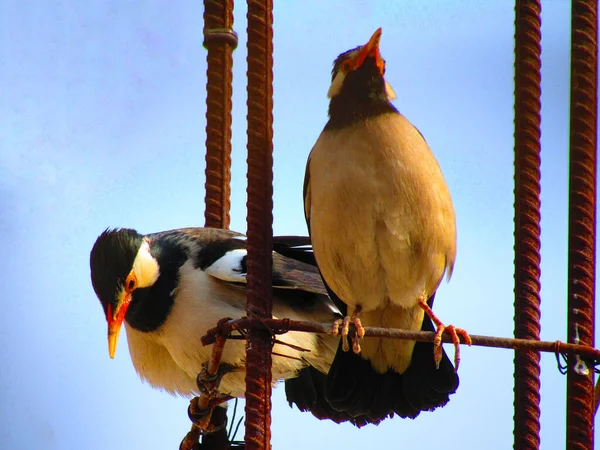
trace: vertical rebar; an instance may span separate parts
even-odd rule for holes
[[[572,0],[571,45],[570,147],[569,185],[568,313],[568,342],[594,346],[595,296],[596,199],[597,125],[597,0]],[[592,450],[594,445],[593,426],[594,371],[592,365],[576,357],[569,360],[567,378],[567,449]]]
[[[208,49],[207,58],[206,165],[205,174],[205,227],[228,228],[230,220],[229,213],[230,209],[231,151],[232,69],[233,62],[232,53],[237,45],[237,36],[233,30],[233,0],[204,0],[204,46]]]
[[[248,159],[247,244],[248,250],[247,269],[248,315],[252,317],[271,317],[272,270],[273,142],[272,116],[273,104],[272,78],[273,56],[272,46],[273,32],[272,0],[248,0],[248,50],[247,63],[248,93],[247,137]],[[260,330],[250,330],[247,335],[246,364],[246,427],[245,434],[246,450],[270,449],[271,399],[271,334]]]
[[[205,227],[229,228],[231,165],[232,81],[233,51],[237,46],[237,36],[233,29],[233,0],[204,0],[204,40],[203,44],[207,51],[206,147],[205,192]],[[226,440],[219,439],[213,434],[208,434],[202,438],[202,448],[224,450],[230,447]],[[217,408],[219,413],[211,415],[211,424],[216,428],[226,425],[226,415],[221,408]]]
[[[517,0],[515,10],[515,233],[515,338],[539,340],[540,328],[540,173],[541,71],[541,4],[539,0]],[[520,450],[539,448],[540,414],[540,354],[533,351],[515,351],[514,448]]]

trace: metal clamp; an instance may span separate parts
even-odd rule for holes
[[[203,46],[207,48],[207,45],[214,42],[219,43],[227,43],[231,45],[232,49],[236,49],[238,44],[238,35],[233,29],[229,28],[215,28],[213,29],[204,29],[203,33],[204,37]]]

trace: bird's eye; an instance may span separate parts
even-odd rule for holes
[[[129,276],[128,276],[125,283],[125,288],[127,292],[131,292],[136,288],[137,282],[136,278],[133,274]]]
[[[351,64],[350,60],[347,60],[343,62],[342,67],[342,71],[346,73],[350,71],[351,69]]]

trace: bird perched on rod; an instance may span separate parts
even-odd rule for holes
[[[153,386],[174,394],[192,396],[200,393],[196,380],[211,356],[212,346],[203,346],[200,339],[224,317],[239,318],[245,315],[246,301],[246,241],[243,235],[228,230],[205,228],[185,228],[144,235],[132,229],[105,230],[96,241],[90,255],[91,278],[94,290],[102,305],[108,324],[108,346],[110,358],[114,357],[121,325],[125,325],[132,362],[139,375]],[[358,426],[375,422],[366,417],[351,416],[331,409],[323,399],[321,386],[335,354],[337,337],[296,332],[289,332],[277,339],[293,346],[275,344],[272,369],[274,381],[299,377],[286,387],[288,401],[320,418],[328,418],[337,422],[348,421]],[[334,321],[340,314],[327,295],[314,261],[308,238],[296,237],[275,237],[273,257],[273,312],[276,317],[323,322]],[[220,380],[219,392],[232,397],[243,397],[245,390],[245,341],[231,340],[225,345],[221,362],[232,369]]]
[[[451,276],[456,254],[455,214],[449,191],[437,161],[420,133],[390,102],[396,95],[385,79],[385,62],[379,51],[381,27],[372,36],[366,44],[343,53],[335,59],[329,91],[329,120],[311,151],[307,164],[304,188],[305,214],[317,263],[331,297],[347,316],[341,325],[342,344],[327,378],[325,395],[334,408],[353,414],[367,414],[375,418],[395,413],[403,417],[415,417],[422,411],[445,405],[458,386],[458,376],[441,346],[441,335],[444,330],[451,332],[458,353],[459,333],[469,342],[468,333],[450,326],[445,327],[431,311],[435,293],[444,275]],[[435,344],[380,338],[364,338],[364,326],[371,326],[434,331],[432,321],[436,324],[438,333]],[[356,335],[352,336],[354,354],[348,351],[348,332],[351,321],[355,325]]]

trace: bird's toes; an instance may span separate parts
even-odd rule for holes
[[[348,339],[347,335],[346,337],[342,337],[342,349],[344,352],[348,352],[350,348],[348,340]]]
[[[355,317],[353,321],[357,334],[358,338],[362,339],[365,335],[365,330],[359,317]]]
[[[343,323],[343,321],[342,319],[338,319],[334,321],[332,325],[332,335],[334,336],[338,336],[340,333],[340,329]]]
[[[438,369],[442,359],[443,354],[442,341],[442,335],[447,327],[440,325],[437,329],[434,339],[434,361],[436,365]]]
[[[450,334],[452,338],[453,344],[455,348],[455,356],[454,360],[455,366],[455,371],[457,371],[460,363],[460,346],[461,344],[459,336],[463,337],[466,344],[470,346],[472,344],[472,340],[469,334],[464,329],[458,328],[452,325],[447,325],[446,329]]]
[[[342,342],[342,349],[344,352],[348,352],[349,350],[348,336],[349,332],[349,325],[351,320],[349,316],[345,316],[342,322],[341,332]]]
[[[455,331],[457,335],[462,337],[464,341],[464,343],[470,346],[472,345],[472,339],[467,331],[461,328],[456,328],[455,326]]]
[[[353,346],[352,346],[354,354],[360,354],[361,352],[361,346],[360,346],[358,333],[356,334],[355,335],[353,341]]]

